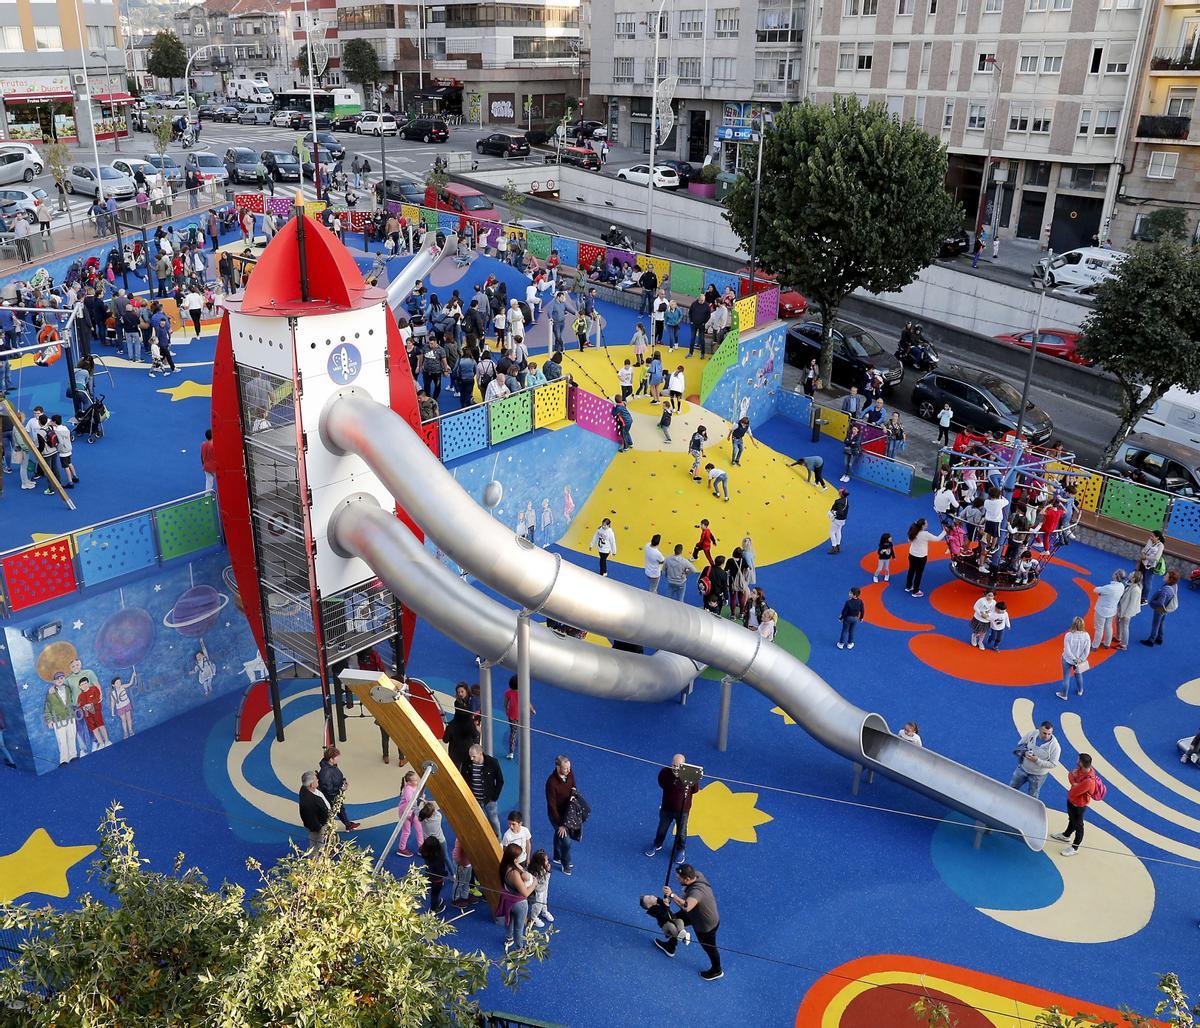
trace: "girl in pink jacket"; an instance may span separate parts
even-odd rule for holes
[[[418,850],[424,841],[423,829],[418,816],[419,803],[413,802],[404,823],[399,837],[397,855],[404,857],[413,857],[413,852],[408,849],[406,844],[411,832],[415,830],[416,842]],[[415,771],[409,771],[404,775],[404,784],[400,795],[398,813],[402,815],[417,794],[419,778]]]

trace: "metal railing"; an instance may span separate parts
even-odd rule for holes
[[[1138,123],[1137,134],[1139,138],[1179,140],[1186,140],[1190,134],[1191,118],[1186,116],[1156,115],[1141,115]]]
[[[1151,71],[1200,71],[1200,50],[1194,47],[1173,47],[1171,48],[1156,48],[1151,58]]]

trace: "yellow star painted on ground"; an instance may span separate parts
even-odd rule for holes
[[[190,398],[212,398],[212,386],[187,380],[175,386],[157,390],[157,392],[170,395],[173,402]]]
[[[688,836],[698,836],[711,850],[717,850],[730,841],[757,843],[756,826],[773,820],[771,816],[757,809],[758,793],[734,793],[721,782],[713,782],[695,794],[688,822]]]
[[[771,709],[771,713],[781,716],[785,725],[795,725],[796,721],[780,707],[776,706]]]
[[[35,893],[66,898],[70,890],[67,878],[68,871],[96,849],[95,845],[58,846],[44,829],[37,828],[18,851],[0,857],[0,902],[11,902],[26,894]]]

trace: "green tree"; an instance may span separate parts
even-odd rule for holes
[[[1183,209],[1179,207],[1157,208],[1144,218],[1140,230],[1140,240],[1147,242],[1156,242],[1163,238],[1171,238],[1184,241],[1188,234],[1188,219]]]
[[[443,195],[445,187],[448,181],[448,174],[439,167],[432,165],[426,172],[424,183],[428,187],[432,187],[439,196]]]
[[[1078,352],[1115,376],[1121,388],[1121,424],[1106,448],[1101,462],[1109,461],[1131,428],[1170,388],[1178,386],[1189,392],[1200,391],[1200,252],[1169,236],[1154,244],[1138,244],[1118,266],[1115,277],[1102,284],[1097,293],[1096,304],[1083,325]]]
[[[380,71],[377,51],[367,39],[352,39],[345,44],[342,51],[341,68],[346,79],[363,87],[364,100],[368,95],[369,91],[368,87],[378,84],[380,80]],[[366,105],[370,106],[369,100]]]
[[[308,44],[306,43],[301,46],[295,61],[295,67],[302,77],[307,78],[309,74],[308,55]],[[321,86],[325,75],[328,71],[328,65],[318,73],[317,69],[319,62],[314,61],[314,75],[317,87]]]
[[[507,208],[512,221],[516,221],[520,218],[522,209],[526,200],[526,194],[514,183],[512,179],[508,179],[502,189],[501,198]]]
[[[28,937],[15,961],[0,973],[0,1009],[22,1012],[18,1023],[33,1028],[63,1025],[119,1026],[126,1028],[192,1024],[259,1026],[283,1024],[343,1028],[367,1024],[448,1025],[474,1023],[473,993],[482,988],[493,965],[513,987],[526,973],[527,961],[545,956],[546,935],[534,933],[527,951],[496,965],[481,953],[461,953],[441,940],[454,930],[435,915],[423,912],[425,887],[420,873],[412,869],[403,879],[373,874],[371,854],[332,840],[320,857],[310,860],[295,851],[268,871],[249,860],[260,881],[252,895],[228,882],[213,890],[202,873],[177,856],[172,874],[152,872],[135,848],[133,831],[113,806],[100,826],[101,848],[90,877],[107,891],[106,903],[85,894],[76,910],[0,905],[0,925]]]
[[[157,32],[152,42],[147,62],[147,71],[155,77],[168,79],[170,83],[170,92],[174,93],[174,81],[186,74],[188,59],[187,52],[177,35],[168,29]]]
[[[937,140],[912,123],[896,121],[879,103],[864,108],[854,96],[835,98],[831,104],[803,103],[785,106],[764,135],[756,257],[761,265],[820,304],[823,326],[821,376],[828,383],[832,364],[831,326],[845,297],[860,287],[876,293],[895,291],[912,281],[936,256],[942,240],[954,224],[956,208],[944,185],[947,167],[946,151]],[[748,253],[751,249],[755,181],[744,174],[732,185],[726,199],[726,217]],[[745,167],[754,168],[758,157],[753,152]]]

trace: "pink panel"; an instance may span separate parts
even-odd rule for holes
[[[577,387],[574,392],[574,411],[576,423],[589,431],[618,443],[620,439],[611,411],[613,406],[612,401]]]
[[[776,285],[772,287],[757,294],[756,307],[756,324],[762,324],[778,319],[780,289]]]

